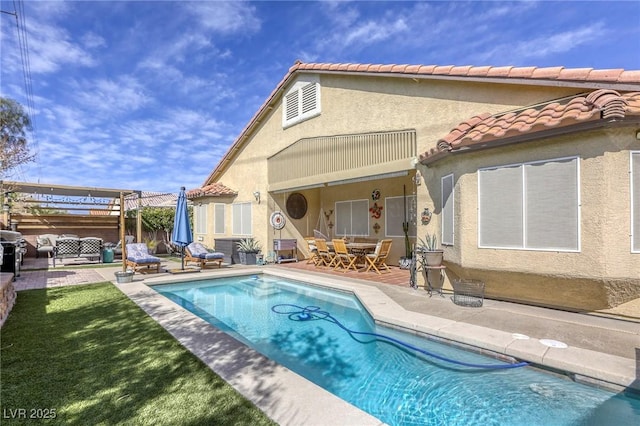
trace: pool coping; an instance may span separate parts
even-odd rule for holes
[[[636,366],[634,360],[575,347],[557,348],[546,346],[537,339],[522,339],[510,333],[468,323],[428,315],[407,310],[375,286],[353,280],[304,274],[298,271],[276,269],[245,268],[192,275],[159,277],[115,285],[210,368],[279,424],[303,424],[307,425],[344,424],[375,425],[383,422],[341,399],[288,369],[261,355],[148,287],[154,285],[254,274],[263,274],[307,282],[323,287],[354,293],[377,323],[407,330],[452,342],[458,342],[469,347],[526,361],[553,371],[567,372],[574,380],[602,386],[614,391],[629,389],[640,390],[640,385],[636,379]]]

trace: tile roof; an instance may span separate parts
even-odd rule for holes
[[[616,83],[640,83],[640,70],[631,70],[617,69],[599,70],[591,68],[539,67],[519,67],[507,66],[503,67],[481,66],[465,66],[407,65],[357,64],[307,63],[297,62],[289,69],[289,74],[298,70],[373,73],[407,74],[422,75],[468,77],[494,77],[510,79],[527,79],[565,81],[599,82]]]
[[[511,139],[530,140],[543,134],[548,137],[550,131],[560,132],[574,125],[591,122],[596,127],[614,121],[633,119],[640,122],[640,91],[621,94],[616,91],[607,89],[599,89],[588,94],[574,97],[516,111],[495,115],[486,113],[477,115],[461,123],[438,141],[435,147],[419,156],[419,161],[424,164],[430,164],[454,151],[464,148],[485,147],[492,144],[505,143]]]
[[[329,63],[305,63],[297,60],[270,94],[248,123],[205,181],[205,185],[215,181],[240,150],[243,143],[278,99],[279,95],[298,72],[335,73],[339,74],[350,73],[366,75],[376,74],[412,78],[439,78],[446,79],[499,81],[516,83],[525,81],[542,85],[565,85],[582,86],[594,89],[603,84],[640,85],[640,70],[609,69],[601,70],[591,68],[533,67],[456,66],[375,64]]]
[[[166,193],[142,191],[140,195],[140,205],[143,207],[164,207],[175,206],[177,199],[177,194],[173,193]],[[125,197],[125,211],[134,210],[138,208],[138,197],[136,193]]]
[[[237,195],[237,192],[227,187],[221,183],[218,182],[201,187],[202,188],[191,189],[186,192],[187,198],[196,198],[210,196],[230,196]]]

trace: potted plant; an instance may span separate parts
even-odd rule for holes
[[[419,238],[419,244],[417,248],[416,247],[416,252],[421,254],[421,259],[424,266],[441,266],[443,259],[443,250],[437,248],[437,237],[435,234],[431,234],[427,233],[424,240]]]
[[[157,250],[158,242],[157,240],[152,238],[153,239],[146,239],[145,242],[148,248],[149,253],[153,255],[155,255]]]
[[[250,238],[246,238],[236,243],[237,245],[241,264],[246,265],[253,265],[257,264],[257,256],[261,251],[261,246],[259,242],[255,238],[251,237]]]

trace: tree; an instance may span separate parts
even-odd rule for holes
[[[31,153],[27,144],[26,131],[31,129],[31,121],[29,117],[18,102],[9,98],[0,97],[0,179],[10,175],[10,171],[21,165],[34,160],[35,155]]]

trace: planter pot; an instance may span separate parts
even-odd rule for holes
[[[241,252],[239,252],[240,262],[241,264],[246,265],[256,265],[257,263],[257,253]]]
[[[429,251],[421,252],[426,266],[438,266],[442,265],[443,257],[443,250],[437,250],[433,251]]]
[[[399,261],[399,265],[400,269],[407,270],[410,268],[412,260],[412,258],[408,257],[401,257]]]
[[[133,280],[134,273],[133,271],[129,271],[123,272],[124,271],[115,272],[115,274],[117,283],[131,283]]]

